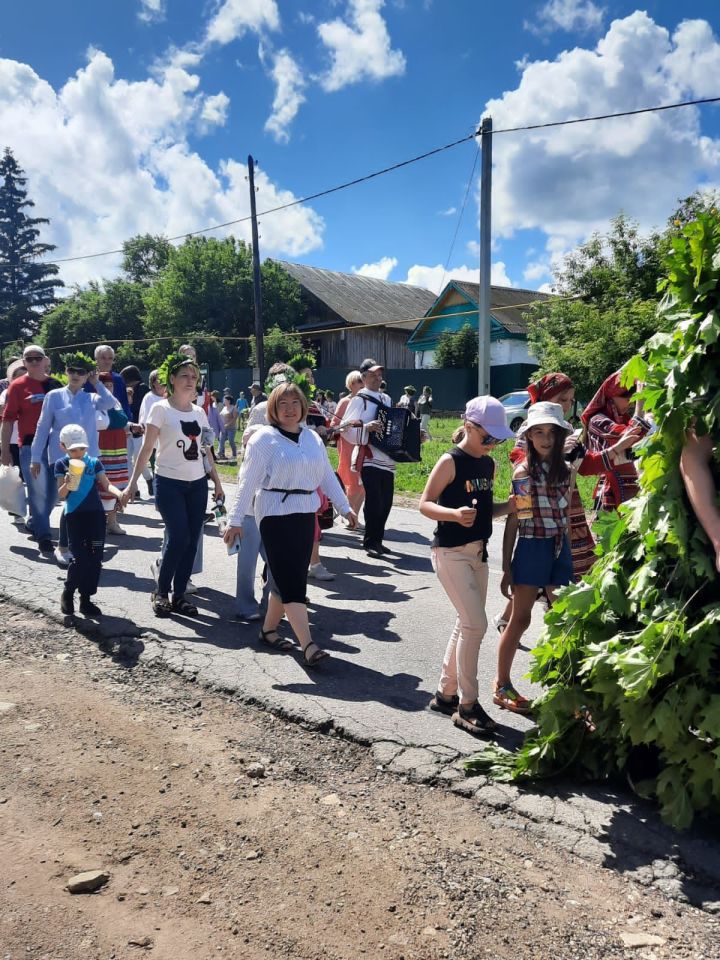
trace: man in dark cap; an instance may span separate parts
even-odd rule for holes
[[[250,405],[250,409],[254,408],[259,403],[267,401],[268,397],[263,391],[260,382],[256,381],[251,384],[250,389],[251,398]]]
[[[360,364],[359,369],[363,379],[363,388],[350,402],[344,414],[345,421],[359,421],[363,426],[349,429],[344,437],[359,448],[352,456],[356,467],[361,460],[360,473],[365,490],[364,517],[365,522],[364,547],[368,556],[379,557],[391,551],[383,545],[386,523],[393,503],[395,463],[388,455],[373,444],[373,437],[382,430],[378,417],[378,409],[382,406],[388,406],[380,389],[384,367],[369,357]]]

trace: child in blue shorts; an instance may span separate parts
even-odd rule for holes
[[[73,558],[68,566],[66,582],[61,597],[61,612],[68,616],[74,615],[74,595],[77,590],[80,596],[79,613],[90,618],[99,618],[102,610],[90,599],[97,591],[102,563],[106,529],[105,512],[98,491],[108,492],[119,500],[123,492],[110,483],[100,459],[88,456],[88,440],[84,428],[77,424],[69,424],[62,428],[59,438],[66,455],[56,461],[54,471],[66,518],[70,550]],[[78,483],[72,477],[71,460],[84,462],[85,468]]]
[[[532,504],[532,516],[510,515],[506,524],[503,546],[503,575],[501,586],[502,594],[513,601],[510,619],[500,636],[493,702],[502,708],[518,713],[528,713],[532,706],[531,701],[519,694],[512,683],[510,674],[514,657],[521,638],[530,625],[532,609],[540,589],[544,589],[551,605],[557,589],[573,581],[573,569],[569,538],[569,505],[574,478],[573,469],[565,460],[564,443],[574,427],[564,419],[562,406],[551,402],[539,402],[529,407],[527,420],[517,433],[527,440],[526,458],[518,463],[513,474],[513,481],[529,480],[529,492]]]

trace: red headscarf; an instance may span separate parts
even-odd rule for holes
[[[620,379],[621,371],[616,371],[604,381],[590,402],[581,414],[581,419],[587,428],[592,417],[601,412],[618,424],[627,424],[631,417],[630,409],[622,416],[610,401],[615,397],[628,396],[628,389],[621,384]]]
[[[570,389],[573,389],[574,385],[571,379],[564,374],[557,372],[553,372],[545,375],[535,383],[530,384],[527,388],[533,404],[543,401],[549,402],[562,393]]]

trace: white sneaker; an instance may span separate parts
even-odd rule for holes
[[[69,549],[58,546],[55,548],[54,553],[55,558],[58,564],[62,568],[67,568],[74,557]]]
[[[492,621],[493,626],[498,630],[501,634],[507,625],[508,621],[504,619],[502,614],[498,614],[493,616]]]
[[[196,594],[200,588],[191,581],[193,580],[188,580],[185,591],[186,594]]]
[[[107,521],[107,532],[114,535],[126,535],[126,530],[120,526],[117,520]]]
[[[159,574],[160,562],[158,558],[154,558],[154,559],[150,561],[150,571],[157,587],[159,584]]]
[[[25,517],[15,514],[11,514],[11,519],[12,523],[16,525],[21,527],[25,525]]]
[[[331,581],[335,579],[335,575],[326,569],[322,563],[318,562],[317,564],[310,564],[308,571],[308,577],[321,581]]]

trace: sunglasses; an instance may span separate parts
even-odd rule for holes
[[[23,359],[28,362],[40,362],[46,358],[39,355],[26,355]]]
[[[491,446],[503,443],[504,439],[494,437],[486,433],[486,436],[480,441],[483,446]],[[468,423],[475,428],[484,430],[485,428],[469,419],[466,419],[465,423]]]
[[[75,367],[67,367],[66,370],[68,374],[81,375],[87,375],[89,371],[83,368]]]

